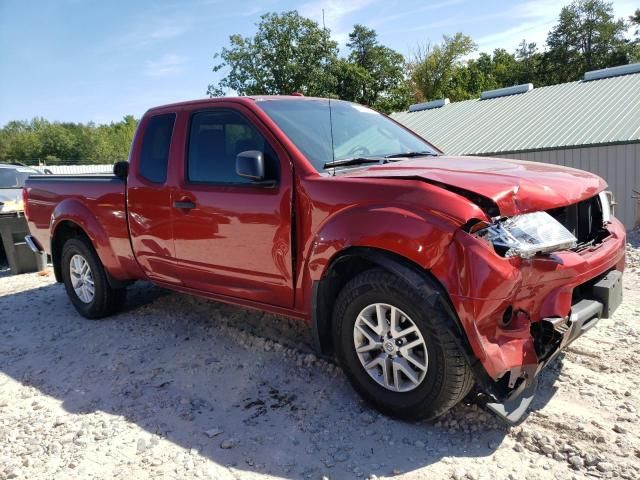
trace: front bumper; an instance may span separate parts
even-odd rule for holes
[[[590,298],[582,298],[572,306],[570,315],[565,317],[543,318],[532,331],[539,362],[536,369],[525,372],[518,387],[513,389],[503,401],[487,401],[487,407],[510,423],[518,422],[527,409],[534,397],[537,387],[537,375],[561,353],[568,346],[587,331],[595,326],[601,318],[610,318],[622,301],[622,271],[612,270],[593,282],[590,291],[585,294]]]
[[[451,300],[467,336],[473,355],[478,361],[475,370],[478,384],[490,397],[489,407],[511,422],[517,421],[532,399],[538,374],[560,352],[603,317],[609,316],[620,302],[622,293],[621,274],[624,268],[625,248],[625,230],[615,218],[608,227],[609,236],[599,244],[581,253],[567,251],[528,259],[498,257],[488,245],[463,232],[458,233],[449,259],[455,259],[457,265],[449,266],[449,271],[458,272],[454,282],[445,285],[449,290]]]

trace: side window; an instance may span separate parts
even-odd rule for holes
[[[156,183],[163,183],[166,181],[169,150],[173,128],[175,120],[175,114],[165,114],[152,117],[148,122],[145,129],[140,154],[139,172],[141,176],[150,181]]]
[[[267,178],[277,180],[278,176],[279,164],[275,153],[263,136],[239,113],[228,110],[198,112],[193,115],[191,121],[187,159],[187,177],[189,181],[194,182],[225,184],[251,184],[253,180],[236,175],[236,157],[241,151],[256,150],[263,152]]]

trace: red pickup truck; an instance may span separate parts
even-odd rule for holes
[[[293,96],[205,99],[153,108],[143,115],[127,162],[118,163],[112,176],[31,176],[24,189],[31,248],[51,254],[56,279],[64,283],[72,304],[84,317],[99,318],[116,312],[123,304],[128,283],[143,279],[167,288],[300,319],[310,323],[319,353],[335,356],[356,390],[383,412],[408,419],[433,418],[447,411],[467,394],[474,383],[484,392],[488,407],[510,421],[517,421],[533,398],[538,372],[571,342],[602,318],[608,318],[621,301],[625,230],[613,214],[613,200],[601,178],[586,172],[559,166],[504,159],[447,156],[419,136],[385,116],[360,105],[334,100]]]

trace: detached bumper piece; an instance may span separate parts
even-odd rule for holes
[[[530,369],[523,366],[524,380],[501,402],[487,402],[486,407],[510,424],[518,423],[530,405],[535,395],[538,374],[550,363],[569,345],[592,327],[602,318],[610,318],[622,301],[622,272],[615,270],[611,270],[604,275],[596,278],[581,289],[583,296],[572,305],[570,315],[566,317],[558,317],[544,318],[540,321],[533,324],[531,330],[539,360],[537,367]]]
[[[536,377],[533,377],[530,383],[521,383],[525,388],[519,389],[509,396],[506,400],[501,403],[495,402],[487,402],[485,405],[488,409],[511,425],[517,424],[526,412],[534,398],[537,389],[538,381]]]

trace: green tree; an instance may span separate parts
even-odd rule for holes
[[[516,50],[515,56],[518,66],[518,84],[529,83],[533,83],[538,86],[544,86],[544,79],[541,73],[543,62],[543,54],[538,51],[536,43],[529,43],[523,39]]]
[[[355,64],[344,58],[340,58],[334,64],[334,85],[332,89],[332,95],[344,100],[357,101],[362,98],[363,86],[367,86],[371,81],[371,76],[364,68],[359,65]]]
[[[335,93],[341,98],[367,105],[387,112],[406,108],[408,104],[408,92],[405,76],[405,60],[401,54],[379,43],[375,31],[357,23],[349,35],[349,40],[346,45],[350,52],[346,59],[340,59],[336,64],[336,84]]]
[[[635,10],[634,14],[629,17],[629,21],[630,21],[632,25],[636,27],[635,34],[638,37],[640,37],[640,8],[639,8]]]
[[[70,128],[58,123],[51,123],[45,120],[36,120],[34,127],[41,146],[41,156],[63,159],[76,163],[79,159],[74,136]]]
[[[464,92],[454,88],[456,77],[460,74],[459,69],[464,68],[464,58],[476,50],[477,46],[470,37],[461,33],[457,33],[452,37],[444,36],[442,44],[419,46],[409,67],[409,72],[412,89],[416,100],[421,101],[441,98],[447,96],[453,100],[460,100],[466,98]]]
[[[48,165],[73,163],[78,164],[112,163],[119,160],[125,160],[138,122],[131,116],[125,116],[122,121],[104,125],[50,122],[41,118],[36,118],[30,121],[12,121],[0,129],[0,162],[16,161],[34,165],[44,162]]]
[[[0,135],[0,161],[17,161],[22,163],[26,163],[40,157],[40,144],[37,137],[30,127],[29,122],[19,121],[11,121],[1,130]]]
[[[546,60],[549,64],[549,83],[559,83],[578,79],[587,71],[628,63],[630,54],[628,42],[624,38],[626,27],[623,19],[614,18],[612,3],[601,0],[576,0],[569,5],[562,8],[557,25],[548,33]]]
[[[509,86],[518,84],[520,80],[519,69],[519,65],[515,55],[508,52],[504,49],[495,49],[493,53],[492,62],[492,73],[495,79],[496,86]]]
[[[461,100],[478,97],[484,91],[523,83],[520,63],[516,56],[503,49],[495,49],[492,55],[483,52],[479,54],[477,58],[471,59],[454,67],[448,89],[444,93],[446,97],[455,100]]]
[[[210,84],[207,93],[211,96],[220,96],[229,91],[234,91],[240,95],[285,94],[300,92],[306,95],[327,95],[335,81],[332,74],[333,66],[337,59],[337,43],[331,39],[329,30],[321,28],[316,22],[301,16],[295,10],[280,14],[270,13],[262,15],[257,27],[257,33],[252,37],[230,36],[230,44],[213,57],[222,61],[213,67],[214,72],[227,70],[226,75],[216,84]]]
[[[111,123],[106,130],[107,134],[107,143],[111,146],[110,157],[113,161],[127,160],[128,158],[129,150],[132,143],[136,128],[138,123],[132,115],[126,115],[121,122]]]

